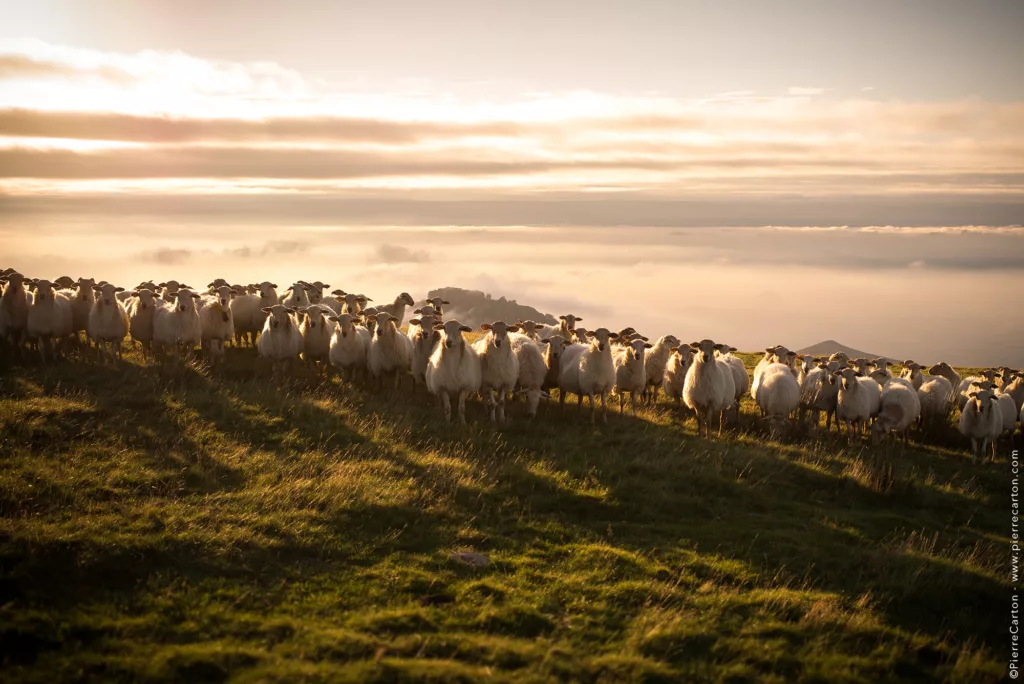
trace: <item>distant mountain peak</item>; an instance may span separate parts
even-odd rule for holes
[[[797,350],[798,354],[803,355],[826,356],[838,352],[845,352],[851,359],[861,357],[870,359],[883,358],[893,361],[894,359],[891,357],[865,352],[842,344],[835,340],[829,339],[801,349]]]

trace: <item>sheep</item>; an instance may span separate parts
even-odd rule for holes
[[[225,354],[225,343],[235,337],[234,316],[230,303],[239,293],[229,286],[225,285],[218,285],[213,288],[213,292],[202,296],[197,304],[201,330],[201,344],[207,351],[211,368],[216,368],[223,365]]]
[[[96,298],[96,282],[93,278],[86,279],[80,278],[72,287],[78,291],[70,297],[73,317],[73,332],[76,337],[78,332],[86,332],[86,342],[88,346],[88,327],[91,314]],[[124,292],[124,288],[120,288],[117,292]]]
[[[94,286],[99,296],[96,297],[88,319],[87,333],[89,337],[96,342],[101,356],[105,353],[110,360],[111,364],[116,364],[120,351],[121,342],[127,334],[129,324],[128,315],[121,302],[116,299],[116,293],[124,291],[124,288],[115,287],[109,283],[102,286]]]
[[[652,404],[656,404],[659,392],[664,382],[666,367],[673,348],[679,348],[680,341],[673,335],[666,335],[658,338],[646,355],[645,365],[646,385],[644,392],[646,400]]]
[[[1013,447],[1015,436],[1018,413],[1013,398],[1008,394],[997,391],[995,397],[1002,416],[1002,427],[1003,431],[1009,431],[1010,446]]]
[[[922,428],[928,423],[944,421],[955,402],[955,395],[953,387],[948,379],[940,375],[926,377],[917,392],[921,407],[920,424]],[[913,384],[913,377],[909,379]]]
[[[561,371],[561,361],[563,352],[571,343],[560,335],[555,335],[540,340],[541,344],[546,345],[544,352],[544,360],[547,371],[541,388],[546,392],[559,387],[559,383]]]
[[[278,305],[279,297],[276,289],[278,285],[265,281],[261,283],[250,285],[247,289],[255,289],[256,293],[247,293],[243,295],[236,295],[229,303],[232,315],[235,332],[235,342],[240,346],[247,342],[251,346],[255,346],[257,336],[263,329],[267,315],[265,309]]]
[[[634,338],[642,338],[646,343],[649,339],[640,335],[633,327],[625,327],[616,332],[618,339],[612,342],[613,350],[618,349],[623,349],[627,348]]]
[[[323,294],[325,289],[331,286],[318,280],[311,283],[306,281],[299,281],[302,286],[304,286],[307,298],[311,305],[323,304],[327,304],[333,311],[333,307],[328,304],[324,300]]]
[[[155,309],[153,324],[153,339],[159,351],[172,350],[175,359],[179,358],[182,351],[189,355],[196,346],[202,345],[202,328],[195,302],[202,296],[187,289],[178,289],[177,292],[165,294],[163,298],[167,303]]]
[[[519,379],[519,361],[508,341],[508,332],[518,332],[518,326],[510,326],[501,320],[490,324],[484,323],[480,327],[486,334],[472,345],[479,359],[481,378],[481,395],[487,395],[491,422],[504,423],[504,406],[507,393],[513,390]]]
[[[262,309],[267,316],[261,333],[257,341],[257,347],[260,357],[268,359],[271,364],[273,374],[279,378],[283,377],[292,361],[298,357],[303,347],[303,339],[294,315],[296,310],[278,304]]]
[[[367,359],[371,341],[371,335],[365,327],[357,324],[358,318],[349,314],[339,314],[335,316],[331,316],[327,319],[335,324],[330,341],[329,358],[331,365],[343,373],[349,372],[350,380],[354,381],[357,375],[366,371],[367,367]]]
[[[444,323],[435,324],[434,330],[440,333],[440,340],[431,356],[425,373],[427,387],[430,392],[440,397],[446,421],[451,421],[451,411],[450,394],[458,394],[458,415],[460,424],[465,424],[465,401],[468,393],[480,391],[482,379],[482,372],[480,359],[472,346],[466,343],[463,332],[472,332],[472,328],[461,324],[456,320],[450,320]],[[387,313],[379,315],[388,317]]]
[[[822,360],[820,357],[815,357],[812,355],[799,355],[795,357],[796,364],[795,368],[797,373],[796,378],[801,387],[807,374],[814,370]]]
[[[538,344],[526,335],[514,333],[508,334],[509,343],[519,363],[519,373],[516,386],[518,391],[526,394],[528,418],[535,418],[540,398],[544,394],[542,388],[548,371],[543,354]]]
[[[632,413],[636,416],[636,396],[647,388],[646,359],[646,350],[654,347],[640,336],[629,341],[627,346],[615,350],[612,356],[615,372],[614,389],[619,399],[620,415],[624,412],[625,395],[629,394]]]
[[[740,399],[749,389],[750,380],[742,361],[731,353],[737,351],[735,347],[723,345],[722,349],[717,352],[717,361],[729,369],[733,383],[733,402],[730,408],[734,409],[732,418],[738,423],[740,412]]]
[[[520,320],[517,324],[520,328],[522,334],[535,341],[539,341],[540,337],[539,333],[544,327],[544,325],[531,320]]]
[[[872,443],[877,444],[887,435],[894,433],[903,438],[904,445],[908,443],[910,426],[919,420],[921,413],[921,405],[918,393],[909,379],[903,378],[893,378],[884,367],[880,366],[869,376],[883,388],[880,395],[880,409],[877,417],[871,426],[871,435]]]
[[[961,382],[961,377],[947,362],[940,362],[933,365],[927,369],[930,376],[940,376],[946,378],[950,383],[952,388],[958,393]]]
[[[924,366],[911,360],[906,360],[901,364],[905,367],[900,376],[901,377],[910,381],[915,390],[919,390],[926,380],[923,374]]]
[[[1012,369],[1006,369],[1001,372],[1002,383],[1000,391],[1011,396],[1018,411],[1024,408],[1024,373],[1011,370]]]
[[[168,302],[174,302],[176,293],[181,289],[189,289],[187,285],[174,280],[170,280],[156,285],[157,288],[161,289],[161,298]]]
[[[681,407],[681,400],[687,372],[692,364],[695,353],[695,349],[688,347],[676,347],[671,349],[671,354],[666,365],[663,385],[667,396],[672,397],[677,407]]]
[[[717,414],[719,418],[719,437],[724,425],[723,411],[734,402],[734,383],[731,373],[716,361],[715,352],[726,347],[709,339],[705,339],[698,342],[692,342],[689,346],[696,351],[692,364],[686,374],[683,391],[683,402],[696,413],[697,418],[698,436],[703,432],[706,437],[710,437],[710,418]]]
[[[398,330],[392,317],[385,311],[366,317],[375,324],[368,355],[368,367],[370,375],[374,382],[379,384],[384,374],[394,373],[394,389],[397,389],[402,375],[411,370],[412,349],[412,341]]]
[[[837,399],[837,409],[836,414],[837,420],[845,423],[847,427],[847,438],[852,441],[855,425],[858,437],[873,413],[877,414],[877,409],[871,411],[877,403],[880,396],[877,383],[869,378],[862,378],[857,375],[857,371],[850,367],[833,372],[833,376],[840,384]]]
[[[800,419],[802,423],[807,410],[811,413],[813,426],[818,426],[820,419],[820,414],[823,410],[826,415],[826,432],[830,431],[832,421],[836,413],[839,386],[836,378],[832,376],[827,360],[820,358],[818,366],[807,373],[801,383]],[[839,430],[838,419],[836,425]]]
[[[582,327],[577,327],[572,331],[569,339],[574,340],[574,343],[580,344],[585,346],[589,345],[588,331]]]
[[[762,412],[767,418],[771,433],[776,436],[782,435],[789,426],[788,417],[799,407],[801,396],[801,388],[794,373],[793,369],[784,363],[773,363],[764,368],[756,394],[755,400]]]
[[[378,307],[378,311],[385,311],[395,319],[396,326],[400,328],[403,323],[407,306],[414,306],[415,303],[411,295],[406,292],[401,292],[391,304],[385,304]]]
[[[544,326],[539,332],[539,336],[549,338],[553,335],[559,335],[566,339],[572,339],[574,330],[576,329],[576,323],[584,319],[571,314],[568,314],[559,316],[560,322],[557,326]]]
[[[156,308],[163,305],[163,300],[151,289],[141,289],[130,292],[131,298],[127,301],[126,310],[129,322],[128,327],[132,339],[140,343],[144,360],[152,350],[152,342],[154,338],[154,321]]]
[[[55,357],[53,343],[56,340],[69,337],[73,332],[73,313],[70,298],[53,289],[52,283],[46,280],[30,280],[34,293],[27,314],[26,332],[29,338],[37,340],[42,361],[46,363],[48,351],[51,362]]]
[[[339,293],[336,300],[342,303],[341,312],[355,315],[361,313],[367,302],[372,301],[372,299],[360,294],[346,293],[340,290],[334,290],[335,294]]]
[[[72,289],[76,286],[76,281],[72,278],[68,276],[61,276],[56,279],[53,283],[58,289]]]
[[[440,322],[440,318],[432,307],[424,307],[416,311],[422,311],[419,318],[412,319],[407,332],[407,336],[412,341],[413,347],[411,362],[411,369],[414,380],[414,389],[421,385],[425,385],[425,373],[435,346],[440,337],[439,333],[433,330],[435,323]]]
[[[958,427],[961,434],[970,439],[972,451],[972,463],[976,463],[979,455],[991,444],[990,460],[994,461],[996,454],[996,441],[1003,430],[1003,417],[994,393],[990,390],[969,391],[959,420]]]
[[[450,301],[446,300],[439,296],[434,296],[436,297],[426,299],[424,303],[432,306],[436,310],[439,315],[443,314],[443,307],[450,305]]]
[[[356,315],[362,317],[365,325],[372,336],[376,328],[376,324],[373,318],[379,311],[377,308],[371,306],[364,308]]]
[[[563,352],[562,368],[559,380],[560,390],[560,401],[564,401],[564,392],[576,393],[579,397],[578,406],[582,406],[583,395],[589,397],[591,408],[591,423],[596,422],[596,411],[595,396],[599,396],[602,404],[602,421],[607,422],[606,396],[615,384],[615,369],[612,357],[610,341],[617,339],[618,335],[603,327],[586,333],[590,345],[581,345],[582,349],[577,352],[571,347]]]
[[[330,320],[333,316],[333,311],[329,307],[318,305],[310,305],[299,310],[300,325],[299,329],[303,340],[302,357],[303,361],[312,362],[318,365],[321,377],[325,372],[330,360],[329,356],[335,323]]]
[[[866,358],[861,357],[859,358],[853,359],[848,362],[848,366],[855,369],[861,378],[868,376],[870,372],[870,368],[874,367],[872,361]]]
[[[280,296],[280,304],[288,308],[292,308],[299,310],[306,308],[311,304],[307,294],[307,286],[300,282],[297,282],[288,288],[285,294]]]
[[[16,272],[12,272],[0,277],[0,281],[5,283],[2,296],[0,296],[0,340],[5,341],[12,346],[16,353],[20,353],[22,343],[27,331],[27,324],[29,304],[29,299],[24,286],[24,276]]]
[[[780,344],[772,347],[766,348],[765,353],[756,366],[753,374],[753,378],[749,389],[751,398],[756,401],[756,393],[764,371],[768,366],[777,363],[783,363],[791,367],[796,357],[796,353],[789,350]]]
[[[998,372],[992,369],[988,369],[981,372],[981,376],[970,376],[962,379],[958,388],[959,393],[957,399],[958,407],[962,410],[968,399],[968,395],[969,389],[974,382],[980,382],[984,381],[994,384],[995,378]]]

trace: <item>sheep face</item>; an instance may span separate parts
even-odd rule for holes
[[[952,368],[947,362],[940,362],[933,365],[927,369],[930,375],[945,375],[954,373]]]
[[[413,314],[418,314],[422,316],[439,316],[440,312],[431,305],[426,305],[418,309],[414,310]]]
[[[579,343],[584,344],[588,344],[588,331],[584,328],[580,327],[570,331],[570,335]]]
[[[11,272],[3,277],[1,280],[5,280],[11,287],[16,288],[23,286],[25,280],[23,275],[19,273],[15,272]]]
[[[302,283],[293,283],[293,285],[288,288],[290,293],[295,297],[300,297],[306,292],[308,288]]]
[[[77,298],[83,300],[89,299],[92,294],[96,289],[96,283],[94,279],[90,278],[87,279],[83,278],[79,278],[75,287],[77,288],[78,292]]]
[[[971,391],[968,395],[969,402],[973,402],[976,411],[981,414],[994,410],[998,410],[996,396],[994,392],[990,389],[984,389],[980,391]],[[972,383],[972,388],[974,387],[974,383]]]
[[[276,291],[277,285],[266,281],[265,281],[257,285],[261,299],[277,299]]]
[[[665,343],[670,349],[674,347],[679,347],[681,341],[673,335],[669,335],[665,336],[664,341]]]
[[[841,382],[842,389],[849,390],[853,385],[857,383],[857,378],[859,375],[856,370],[848,367],[847,368],[834,372],[833,376],[837,381]]]
[[[557,365],[561,355],[565,348],[570,342],[559,335],[554,335],[549,338],[540,339],[540,343],[549,345],[552,364],[551,365],[557,368]]]
[[[631,340],[628,345],[628,352],[631,357],[636,360],[642,361],[644,357],[645,351],[653,346],[642,337],[638,337]]]
[[[711,362],[714,357],[716,352],[727,346],[722,344],[717,344],[712,340],[708,339],[704,339],[699,342],[690,342],[689,347],[695,351],[695,358],[699,358],[702,362],[706,363]]]
[[[402,292],[395,300],[395,305],[402,305],[413,306],[415,303],[413,299],[410,294],[406,292]]]
[[[607,329],[602,327],[594,331],[587,331],[586,336],[590,341],[592,347],[596,347],[598,351],[603,352],[607,347],[610,341],[619,339],[618,333],[613,333]]]
[[[327,313],[321,308],[317,306],[311,306],[299,310],[305,318],[305,322],[308,327],[315,330],[318,326],[322,328],[325,324]]]
[[[463,332],[473,332],[471,327],[463,325],[456,320],[450,320],[443,323],[434,324],[434,330],[441,333],[442,342],[446,348],[451,349],[457,344],[464,346],[465,340],[462,335]]]
[[[75,287],[77,281],[67,276],[61,276],[55,281],[55,285],[62,289],[69,289]]]
[[[569,314],[558,316],[560,320],[564,321],[566,329],[570,331],[575,330],[575,324],[583,320],[582,318]]]
[[[347,293],[337,300],[344,304],[343,310],[348,313],[356,314],[362,312],[367,302],[372,301],[372,299],[360,294]]]
[[[355,333],[354,328],[358,318],[346,313],[335,316],[329,316],[328,320],[337,323],[337,327],[336,331],[342,338],[346,338],[350,335]]]
[[[176,302],[176,307],[179,312],[184,313],[191,311],[195,312],[195,301],[201,298],[201,295],[194,293],[187,289],[179,289],[177,292],[170,295],[172,301]]]
[[[130,292],[131,296],[139,298],[139,305],[142,310],[146,310],[153,305],[155,300],[158,296],[154,291],[147,289],[140,289]]]
[[[31,286],[35,293],[33,302],[42,302],[53,299],[53,285],[50,281],[43,279],[31,280]]]
[[[214,289],[213,294],[217,294],[217,301],[226,311],[229,307],[230,300],[234,298],[239,293],[230,286],[222,285]]]
[[[883,387],[891,380],[891,376],[886,372],[882,369],[877,369],[870,373],[869,377],[874,380],[882,387]]]
[[[268,318],[271,329],[288,329],[292,323],[290,314],[295,313],[295,309],[290,307],[286,307],[282,305],[275,305],[271,307],[265,307],[261,309],[264,313],[268,314]]]
[[[426,302],[433,306],[437,310],[438,314],[443,313],[443,306],[446,306],[450,304],[450,302],[438,296],[439,297],[435,297],[427,299]]]
[[[112,306],[117,302],[116,297],[116,292],[123,292],[124,288],[120,287],[116,287],[110,284],[105,284],[101,286],[94,286],[94,290],[98,295],[98,299],[103,306]]]
[[[488,335],[489,341],[489,345],[500,349],[505,344],[507,344],[507,338],[508,332],[519,332],[519,327],[515,325],[510,326],[502,321],[497,321],[492,324],[485,323],[480,326],[483,331],[491,333]]]

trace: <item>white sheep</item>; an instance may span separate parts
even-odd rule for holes
[[[958,393],[961,382],[961,377],[947,362],[940,362],[933,365],[927,369],[930,376],[940,376],[946,378],[950,383],[953,389]]]
[[[547,371],[541,388],[545,391],[558,388],[561,374],[561,362],[563,351],[572,344],[560,335],[553,335],[548,338],[541,339],[540,344],[545,345],[544,354],[544,360]]]
[[[663,385],[666,395],[674,400],[677,407],[681,406],[681,400],[687,373],[692,363],[696,351],[688,346],[684,347],[671,348],[671,354],[666,365],[665,374]]]
[[[767,418],[772,434],[778,436],[784,434],[789,426],[789,417],[799,406],[801,395],[801,389],[793,370],[787,364],[781,363],[768,364],[763,370],[755,398],[756,403]]]
[[[859,377],[856,370],[849,367],[832,373],[840,385],[837,398],[837,420],[847,424],[847,438],[852,441],[855,425],[858,437],[873,414],[877,416],[877,405],[880,395],[877,383],[869,378]]]
[[[632,413],[636,416],[636,396],[647,389],[646,350],[654,347],[640,336],[629,341],[628,345],[615,350],[612,356],[615,372],[614,390],[619,399],[620,415],[624,412],[625,395],[629,395]]]
[[[450,301],[446,300],[439,296],[433,297],[425,300],[425,304],[433,307],[437,312],[439,316],[443,314],[443,307],[451,304]]]
[[[117,292],[123,292],[124,288],[116,287],[110,284],[106,284],[102,286],[94,286],[97,294],[88,318],[87,331],[88,336],[96,342],[101,358],[105,353],[112,364],[116,364],[122,341],[127,334],[129,324],[128,315],[122,304],[116,297]]]
[[[994,393],[990,390],[969,392],[958,423],[960,433],[971,441],[972,453],[972,462],[976,463],[979,455],[986,451],[989,446],[991,450],[990,459],[994,461],[996,454],[996,441],[1003,430],[1003,417]]]
[[[782,363],[792,368],[795,362],[796,357],[796,353],[789,350],[781,344],[766,348],[764,355],[759,361],[755,368],[749,390],[751,398],[756,401],[756,393],[764,370],[770,365],[777,363]]]
[[[827,363],[828,368],[830,373],[834,373],[835,371],[845,369],[849,364],[849,357],[845,352],[836,352],[829,356]]]
[[[915,390],[919,390],[926,380],[923,374],[924,366],[911,360],[905,360],[902,365],[904,366],[904,370],[901,374],[902,378],[908,379],[911,383]]]
[[[536,415],[539,402],[544,393],[542,388],[546,378],[548,369],[542,352],[539,345],[524,334],[510,333],[507,337],[519,364],[519,374],[516,386],[518,392],[525,393],[527,404],[527,413],[532,420]]]
[[[231,303],[238,294],[234,289],[226,285],[218,285],[213,288],[213,292],[202,296],[197,303],[197,310],[200,318],[201,334],[201,344],[206,349],[211,368],[217,368],[223,365],[225,354],[225,343],[233,339],[235,334],[234,317],[231,307]]]
[[[276,289],[278,285],[265,281],[261,283],[251,285],[246,289],[255,289],[256,293],[248,292],[242,295],[236,295],[229,303],[236,335],[236,343],[240,346],[247,342],[251,346],[255,346],[257,336],[263,329],[267,315],[264,310],[279,304],[279,297]]]
[[[921,416],[921,405],[918,393],[909,378],[894,378],[880,365],[870,376],[882,387],[879,413],[871,427],[872,442],[877,444],[887,435],[894,433],[903,439],[904,445],[908,442],[910,428]]]
[[[280,304],[288,308],[292,308],[299,310],[306,308],[311,304],[307,294],[308,286],[301,282],[297,282],[288,288],[285,294],[280,296]]]
[[[925,377],[924,381],[917,391],[921,409],[921,425],[945,421],[955,403],[955,392],[952,385],[948,379],[940,375]],[[909,378],[912,383],[913,378]]]
[[[0,301],[0,340],[7,342],[15,352],[20,354],[22,344],[27,332],[27,324],[29,304],[29,299],[24,284],[25,280],[23,275],[13,271],[0,277],[0,281],[5,283]]]
[[[1018,411],[1024,408],[1024,373],[1008,369],[1002,370],[1002,379],[1003,383],[1000,388],[1000,391],[1011,396]]]
[[[987,369],[982,371],[980,376],[969,376],[962,379],[958,388],[958,395],[957,399],[958,407],[962,410],[967,401],[971,385],[976,382],[987,382],[991,384],[993,389],[995,386],[995,378],[999,373],[992,369]]]
[[[1015,436],[1018,413],[1013,398],[1008,394],[996,391],[995,397],[1003,419],[1002,426],[1003,431],[1009,431],[1010,446],[1013,447]]]
[[[368,368],[371,378],[376,384],[380,385],[385,374],[394,374],[394,390],[398,388],[401,377],[411,370],[412,351],[413,351],[412,341],[398,330],[392,317],[384,311],[367,317],[367,319],[375,324],[368,355]]]
[[[832,422],[836,412],[839,386],[837,380],[829,369],[827,360],[821,358],[817,367],[807,372],[801,384],[801,397],[800,404],[801,410],[800,421],[803,422],[806,412],[810,412],[813,426],[817,426],[820,421],[820,415],[823,410],[826,415],[826,432],[830,431]],[[838,419],[836,425],[839,430]]]
[[[689,346],[696,351],[692,364],[686,374],[683,392],[683,400],[688,407],[695,411],[697,418],[698,436],[703,432],[706,437],[710,437],[710,420],[712,416],[719,416],[719,437],[724,423],[723,411],[734,402],[734,394],[729,388],[733,384],[731,373],[716,361],[715,352],[726,347],[709,339],[705,339],[699,342],[692,342]]]
[[[440,317],[432,307],[424,307],[415,311],[419,314],[419,318],[411,319],[407,334],[413,345],[411,364],[411,370],[414,380],[414,389],[425,384],[425,377],[426,369],[435,346],[440,337],[439,333],[433,329],[436,322],[440,322]]]
[[[75,289],[74,294],[69,296],[71,302],[73,317],[73,332],[76,337],[78,332],[85,332],[87,336],[86,342],[88,346],[88,332],[89,321],[96,298],[96,282],[93,278],[86,279],[80,278],[69,289]],[[124,292],[124,288],[120,288],[117,292]]]
[[[330,319],[334,317],[333,312],[329,307],[321,305],[310,305],[299,310],[298,315],[300,322],[300,331],[303,341],[302,360],[318,364],[321,376],[325,373],[330,360],[330,351],[335,325]]]
[[[55,359],[54,342],[71,336],[73,332],[73,313],[70,299],[54,289],[50,281],[40,279],[29,281],[34,292],[31,302],[28,308],[26,329],[28,337],[37,340],[42,361],[46,363],[48,352],[51,361]]]
[[[334,310],[334,305],[339,305],[339,303],[331,298],[324,299],[323,293],[325,289],[331,286],[318,280],[312,283],[301,281],[301,284],[305,287],[308,300],[311,305],[316,305],[320,304],[328,306],[333,311],[331,315],[335,315]]]
[[[560,322],[557,326],[544,326],[538,333],[541,338],[549,338],[554,335],[559,335],[568,340],[573,339],[577,323],[583,319],[571,314],[568,314],[559,316]]]
[[[518,323],[522,334],[528,337],[536,342],[540,342],[540,332],[545,326],[543,324],[530,320],[520,320]]]
[[[396,320],[396,326],[400,328],[403,324],[407,306],[414,306],[414,301],[410,294],[406,292],[401,292],[391,304],[385,304],[377,307],[378,311],[385,311]]]
[[[296,310],[278,304],[266,308],[262,311],[266,316],[263,329],[257,341],[257,347],[260,357],[268,359],[272,367],[272,373],[280,378],[286,374],[289,366],[301,353],[303,344],[303,339],[294,315]]]
[[[733,383],[733,401],[731,407],[732,420],[738,422],[740,413],[740,402],[743,395],[747,393],[750,385],[750,380],[742,360],[731,353],[737,351],[735,347],[725,346],[715,354],[718,363],[723,364],[729,369]]]
[[[368,355],[372,336],[366,328],[358,324],[358,318],[348,314],[339,314],[328,318],[335,324],[330,343],[329,358],[331,365],[343,373],[348,372],[352,382],[359,375],[366,372]]]
[[[161,289],[161,298],[168,302],[174,302],[176,293],[181,289],[190,289],[188,285],[174,280],[168,280],[170,281],[163,282],[156,286],[157,288]]]
[[[355,315],[362,313],[367,303],[374,300],[363,295],[351,293],[343,293],[335,300],[341,302],[341,312]],[[334,292],[342,292],[340,289]],[[368,315],[366,320],[370,320]]]
[[[425,374],[427,387],[430,392],[440,397],[446,421],[451,421],[451,395],[457,395],[459,423],[465,424],[465,400],[469,393],[479,391],[481,387],[481,363],[473,347],[465,342],[462,332],[472,332],[472,328],[463,325],[456,320],[451,320],[441,324],[436,324],[434,328],[440,335],[440,339],[431,357]]]
[[[674,335],[666,335],[657,339],[646,354],[645,363],[646,387],[644,392],[648,401],[653,404],[657,404],[658,394],[664,382],[666,368],[673,348],[679,348],[680,342]]]
[[[142,348],[143,359],[147,358],[152,349],[152,344],[154,337],[154,321],[156,308],[163,306],[163,302],[154,290],[147,289],[134,290],[130,293],[131,297],[126,301],[126,311],[129,323],[129,332],[133,340],[139,342]]]
[[[167,350],[171,350],[175,359],[180,358],[181,352],[190,354],[195,347],[201,345],[202,337],[202,328],[195,302],[202,296],[187,289],[179,289],[173,293],[166,293],[163,298],[165,303],[155,309],[153,325],[153,340],[158,351],[162,353]]]
[[[617,339],[618,335],[602,327],[586,333],[590,345],[581,345],[582,349],[578,352],[574,352],[572,347],[567,348],[562,354],[562,368],[560,378],[560,399],[566,391],[579,395],[580,408],[584,396],[588,396],[591,406],[591,423],[596,422],[596,411],[595,396],[600,397],[602,405],[602,419],[607,423],[607,412],[606,403],[607,393],[613,388],[615,381],[615,370],[613,362],[610,341]]]
[[[487,395],[491,422],[504,422],[504,407],[507,394],[515,388],[519,375],[519,361],[508,341],[508,332],[518,332],[518,326],[510,326],[501,320],[490,324],[484,323],[479,327],[486,333],[472,345],[479,359],[481,374],[481,395]]]

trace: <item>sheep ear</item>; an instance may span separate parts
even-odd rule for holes
[[[734,347],[730,347],[728,348],[729,352],[736,352],[737,350],[738,349]]]
[[[677,346],[670,348],[670,352],[677,353],[679,352],[680,348]]]
[[[343,296],[347,293],[340,289],[336,289],[331,292],[332,295],[339,296]]]
[[[167,286],[165,282],[163,282],[157,285],[157,286],[162,288]]]
[[[583,320],[582,318],[578,317],[574,317],[576,322],[582,322]]]
[[[520,326],[518,325],[510,325],[512,326],[508,326],[508,331],[511,332],[519,332],[520,330]]]
[[[590,339],[594,338],[595,335],[593,331],[587,331],[584,333],[586,338]]]
[[[260,310],[263,312],[269,314],[273,312],[273,309],[269,307],[264,307]]]
[[[134,297],[139,295],[139,292],[135,290],[134,290],[130,292],[130,295]]]
[[[333,322],[338,322],[339,320],[340,319],[336,316],[329,316],[328,319],[329,320]]]
[[[560,315],[559,318],[561,320],[566,320],[566,316],[562,315]]]
[[[116,287],[115,290],[115,292],[124,292],[125,290],[125,288],[121,287]]]
[[[201,295],[197,293],[193,293],[192,296],[195,299],[201,299]]]
[[[462,325],[464,326],[460,326],[460,331],[465,332],[473,332],[473,330],[470,326]]]
[[[436,331],[440,331],[444,330],[444,325],[439,323],[438,323],[433,326],[433,330]]]
[[[621,337],[616,333],[610,333],[609,335],[609,339],[617,340]],[[588,336],[593,336],[589,334],[588,332]]]
[[[102,288],[98,285],[95,285],[92,287],[93,291],[97,292],[101,291]]]
[[[653,345],[649,343],[645,343],[644,346],[645,348],[649,349],[653,347]]]
[[[416,309],[412,312],[415,314],[422,314],[422,308],[418,308],[420,309]]]
[[[442,300],[442,305],[449,305],[450,303],[450,301],[446,300]]]
[[[492,325],[487,323],[484,323],[480,325],[481,330],[488,331],[492,329]]]
[[[410,325],[421,325],[421,320],[419,319],[412,319],[409,321]]]
[[[691,342],[688,346],[695,350],[702,348],[699,342]]]

